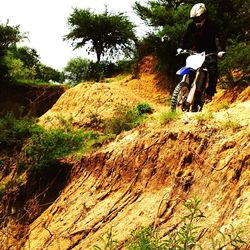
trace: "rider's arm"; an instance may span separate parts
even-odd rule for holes
[[[190,42],[191,44],[192,30],[192,23],[190,23],[187,28],[186,32],[184,34],[183,39],[181,44],[181,48],[186,49],[191,49]]]

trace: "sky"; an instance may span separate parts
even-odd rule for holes
[[[85,58],[95,59],[94,55],[90,58],[87,54],[85,49],[74,50],[68,41],[63,41],[63,37],[69,32],[69,28],[67,26],[67,20],[73,11],[73,8],[82,8],[80,9],[90,8],[92,12],[101,13],[105,10],[105,5],[107,5],[108,10],[113,13],[122,12],[129,16],[130,20],[139,27],[136,29],[137,35],[142,36],[144,28],[143,26],[143,22],[139,17],[135,15],[131,6],[134,4],[135,0],[7,0],[1,1],[0,10],[0,22],[4,24],[9,20],[9,25],[13,26],[20,25],[20,32],[27,32],[28,39],[22,44],[36,50],[40,58],[41,63],[60,71],[64,68],[69,60],[77,56]],[[143,2],[143,0],[138,2]]]

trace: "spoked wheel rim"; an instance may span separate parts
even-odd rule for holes
[[[187,84],[184,84],[181,89],[178,95],[177,100],[177,107],[180,107],[182,111],[187,111],[189,110],[189,106],[187,102],[186,103],[189,91]]]
[[[189,111],[190,105],[188,105],[187,100],[187,99],[189,92],[188,84],[185,82],[180,82],[176,87],[173,92],[171,100],[171,107],[172,111],[176,111],[176,109],[180,109],[183,111]]]

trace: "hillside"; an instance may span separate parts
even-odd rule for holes
[[[74,126],[88,128],[97,126],[92,124],[91,114],[102,120],[113,115],[116,106],[121,104],[131,106],[141,102],[147,102],[153,107],[154,111],[150,119],[133,130],[121,133],[112,141],[103,145],[100,149],[81,156],[64,158],[60,161],[70,168],[67,174],[67,183],[58,191],[59,195],[43,213],[33,199],[40,195],[52,195],[45,190],[42,194],[34,192],[34,183],[23,189],[25,199],[27,199],[27,213],[37,213],[36,219],[30,223],[7,220],[0,231],[0,249],[39,249],[43,250],[76,249],[88,250],[97,245],[101,247],[103,243],[101,239],[112,228],[113,237],[119,241],[118,249],[124,249],[132,231],[143,226],[151,226],[157,229],[161,239],[181,225],[181,219],[187,212],[184,206],[184,202],[195,197],[201,200],[199,209],[203,216],[197,223],[199,230],[199,242],[206,249],[211,249],[210,242],[213,237],[219,237],[218,229],[225,234],[230,233],[230,225],[243,231],[242,237],[247,243],[243,249],[250,248],[250,104],[250,86],[242,91],[237,89],[228,91],[220,90],[213,101],[205,106],[201,114],[187,113],[162,125],[159,121],[161,113],[168,110],[167,103],[169,95],[164,84],[153,72],[154,62],[153,58],[145,58],[139,79],[133,79],[129,76],[107,80],[102,83],[84,83],[68,90],[61,96],[53,107],[39,119],[39,123],[45,126],[57,126],[60,117],[71,119]],[[228,246],[223,249],[237,249]]]

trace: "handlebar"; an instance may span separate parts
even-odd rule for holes
[[[186,49],[183,49],[179,48],[178,50],[177,48],[177,52],[176,56],[182,54],[188,54],[190,55],[201,54],[199,53],[198,52]],[[217,53],[209,53],[204,56],[208,57],[213,55],[216,56],[220,58],[222,58],[226,52],[222,51],[221,51]]]

